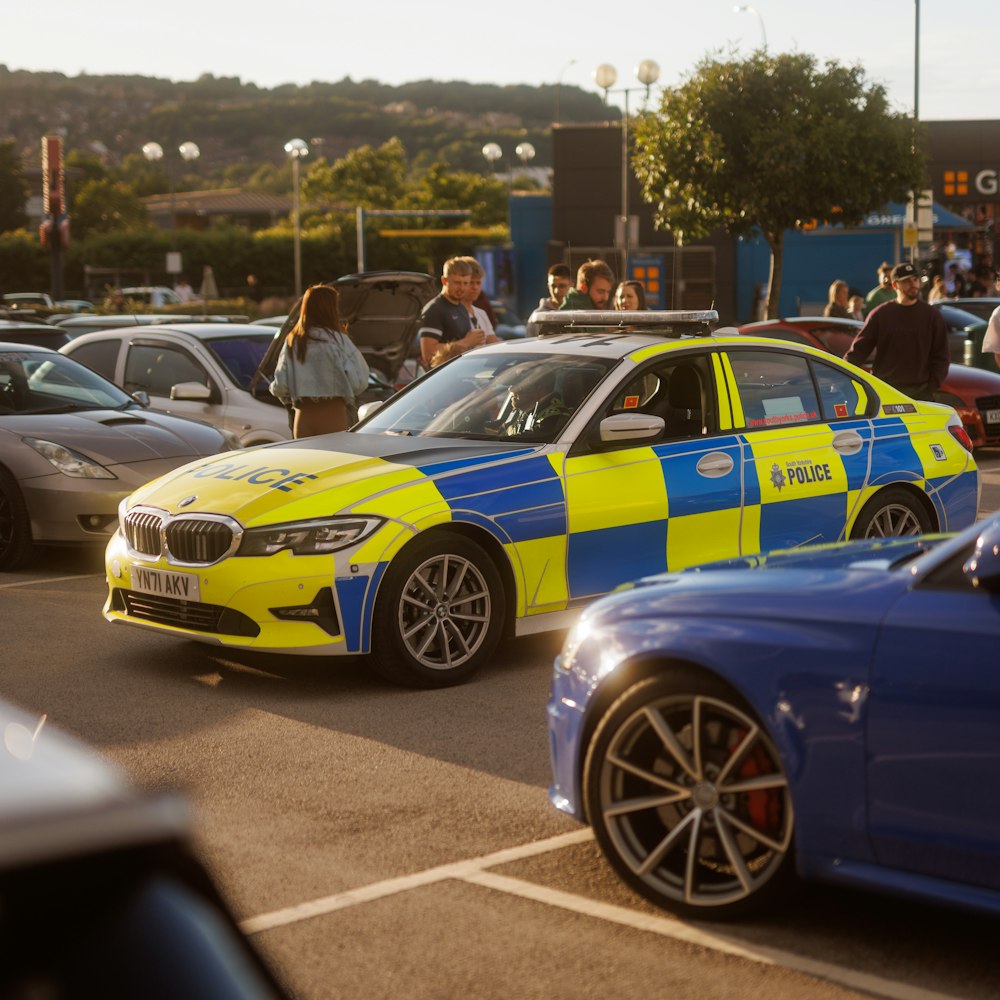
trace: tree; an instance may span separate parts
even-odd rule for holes
[[[505,224],[507,213],[507,192],[505,184],[491,177],[455,170],[445,163],[436,163],[422,176],[406,202],[407,207],[422,209],[466,209],[471,212],[470,224],[477,227]]]
[[[304,186],[304,196],[313,201],[330,201],[373,208],[393,207],[404,192],[408,157],[401,141],[393,137],[377,148],[365,145],[353,149],[344,157],[329,165],[323,158],[310,167]]]
[[[23,176],[23,167],[14,142],[9,140],[0,142],[0,233],[24,228],[27,224],[26,204],[28,189]]]
[[[746,236],[759,227],[772,250],[767,316],[777,317],[782,269],[784,232],[814,220],[854,225],[888,201],[901,200],[924,183],[924,157],[912,119],[890,111],[884,87],[867,83],[861,67],[845,67],[831,61],[820,71],[813,57],[799,53],[771,56],[759,51],[745,61],[704,59],[682,86],[664,91],[659,113],[644,115],[636,125],[634,167],[647,201],[655,205],[656,225],[671,229],[679,241],[706,237],[720,227],[733,236]]]
[[[75,232],[82,237],[95,233],[136,230],[148,226],[148,218],[145,207],[136,195],[122,182],[106,178],[89,182],[82,187],[76,199],[72,217]]]

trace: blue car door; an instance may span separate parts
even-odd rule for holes
[[[923,584],[908,592],[886,615],[874,655],[868,711],[868,806],[870,835],[880,863],[946,879],[1000,888],[1000,673],[997,651],[1000,640],[1000,596],[971,588],[957,570],[944,579]]]

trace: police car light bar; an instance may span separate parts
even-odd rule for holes
[[[648,310],[636,311],[614,310],[536,310],[531,315],[527,323],[538,325],[540,337],[580,329],[604,333],[625,332],[631,333],[642,332],[667,336],[679,336],[686,333],[710,333],[713,326],[718,323],[719,317],[716,310],[689,311],[671,310]]]

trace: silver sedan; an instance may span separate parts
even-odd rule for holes
[[[47,349],[0,341],[0,571],[15,569],[27,561],[35,544],[105,543],[117,526],[117,508],[122,499],[143,484],[194,459],[239,447],[234,437],[207,424],[154,411],[80,363]]]

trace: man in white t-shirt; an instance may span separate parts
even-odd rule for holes
[[[1000,369],[1000,306],[993,311],[988,322],[987,330],[982,345],[982,351],[994,353],[996,364]],[[996,292],[1000,296],[1000,271],[994,275],[994,284]]]

